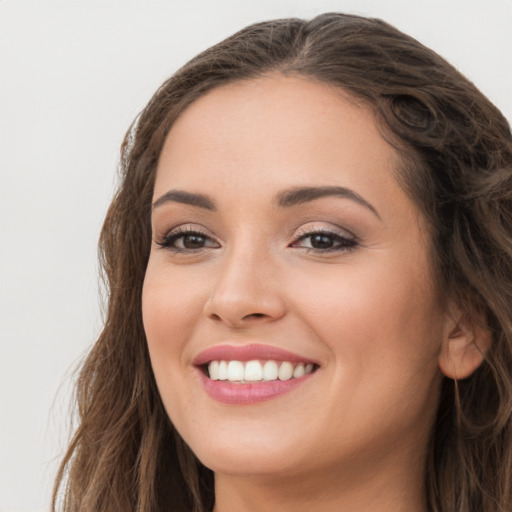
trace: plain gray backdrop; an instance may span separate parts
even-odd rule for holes
[[[341,11],[381,17],[438,51],[473,81],[512,120],[512,0],[259,0],[255,2],[239,0],[122,0],[85,1],[5,0],[0,2],[0,171],[1,245],[0,452],[0,512],[32,512],[48,510],[51,483],[67,437],[72,368],[95,339],[101,327],[97,279],[96,244],[101,224],[114,188],[119,145],[128,126],[162,81],[193,55],[250,23],[277,17],[311,17],[324,11]]]

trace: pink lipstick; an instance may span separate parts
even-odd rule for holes
[[[292,390],[308,380],[319,365],[312,360],[279,348],[266,345],[252,344],[243,346],[238,345],[221,345],[205,350],[194,359],[194,364],[197,368],[201,382],[208,395],[219,402],[233,404],[253,404],[279,396]]]

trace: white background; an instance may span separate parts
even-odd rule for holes
[[[240,0],[88,1],[4,0],[0,2],[0,183],[1,246],[0,445],[0,512],[33,512],[47,510],[52,479],[67,436],[71,369],[98,334],[101,324],[97,295],[96,241],[114,187],[118,150],[126,128],[160,83],[184,62],[203,49],[252,22],[279,17],[310,17],[325,11],[344,11],[384,18],[442,54],[472,80],[512,120],[512,0],[260,0],[253,2]]]

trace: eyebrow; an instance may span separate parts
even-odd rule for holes
[[[217,208],[214,201],[209,196],[201,194],[187,192],[179,190],[170,190],[164,194],[153,203],[152,208],[154,209],[168,202],[175,202],[194,206],[216,212]]]
[[[351,200],[369,209],[377,218],[382,219],[375,207],[354,191],[346,187],[334,186],[324,186],[320,187],[300,187],[286,190],[278,194],[276,201],[277,208],[288,208],[321,198],[326,197],[339,197]]]
[[[381,218],[376,208],[354,191],[346,187],[334,186],[322,186],[320,187],[298,187],[289,189],[278,193],[274,202],[278,208],[289,208],[324,197],[338,197],[351,200],[365,207],[380,219]],[[170,190],[157,199],[152,206],[153,210],[169,202],[175,202],[189,205],[205,209],[211,211],[218,211],[215,202],[211,197],[203,194],[186,192],[181,190]]]

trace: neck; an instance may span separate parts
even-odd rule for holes
[[[413,465],[406,465],[373,464],[368,467],[356,468],[357,464],[343,466],[351,469],[328,468],[316,473],[317,477],[297,474],[280,475],[272,477],[215,475],[215,489],[216,503],[214,512],[287,512],[309,512],[313,510],[320,512],[427,512],[424,484],[424,456]]]

